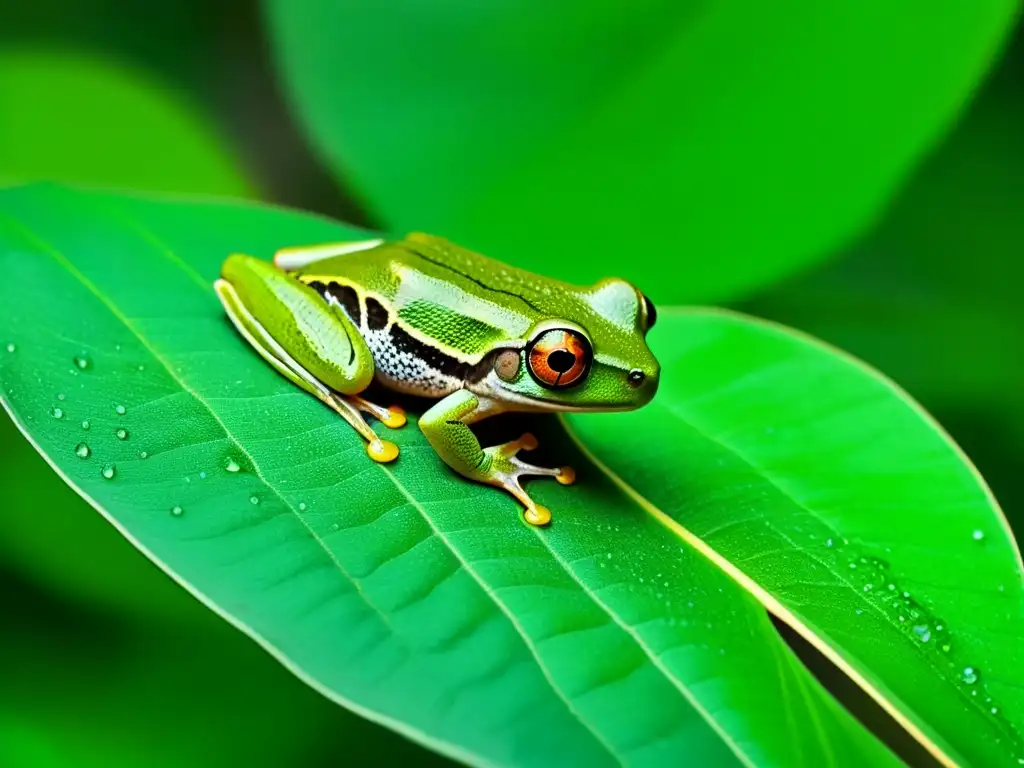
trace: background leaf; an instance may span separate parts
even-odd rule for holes
[[[17,106],[4,110],[0,123],[0,179],[10,182],[39,179],[68,181],[161,191],[253,196],[253,189],[229,150],[212,129],[194,114],[186,97],[170,91],[153,77],[95,56],[46,49],[0,50],[0,103]]]
[[[659,322],[652,347],[663,366],[664,385],[652,405],[631,414],[572,419],[573,430],[618,476],[701,540],[730,569],[791,614],[782,617],[865,679],[896,714],[910,721],[959,764],[994,765],[1024,761],[1024,659],[1015,638],[1024,636],[1024,607],[1020,555],[1000,511],[978,475],[951,441],[923,412],[878,375],[820,345],[777,327],[715,312],[673,312]],[[649,451],[651,445],[671,445],[673,450]]]
[[[1024,492],[1019,481],[1019,456],[1024,450],[1024,409],[1019,393],[1024,390],[1024,368],[1020,353],[1020,331],[1024,323],[1019,294],[1024,274],[1019,257],[1024,239],[1024,105],[1020,84],[1024,83],[1024,39],[1020,35],[998,71],[973,104],[971,112],[896,201],[884,222],[841,258],[740,305],[742,310],[797,326],[858,355],[895,379],[940,418],[971,456],[994,489],[1012,523],[1024,525]]]
[[[266,0],[278,56],[309,134],[338,174],[351,179],[390,231],[431,230],[516,265],[582,283],[616,273],[632,280],[662,303],[718,301],[759,286],[831,252],[871,221],[918,158],[940,137],[983,72],[1018,7],[1012,0],[988,0],[937,7],[933,2],[872,0],[839,6],[807,0],[784,7],[756,3],[589,0],[467,6],[463,3],[338,3],[331,0]]]
[[[230,329],[209,287],[223,255],[234,249],[265,256],[283,245],[358,236],[358,232],[307,215],[230,204],[157,202],[46,186],[0,192],[2,266],[14,278],[4,296],[12,310],[0,320],[0,337],[14,348],[0,354],[0,382],[5,402],[51,463],[181,582],[271,651],[320,691],[450,756],[499,764],[660,765],[683,754],[698,763],[816,765],[828,760],[851,765],[893,763],[894,758],[822,690],[778,637],[760,606],[717,569],[583,462],[577,488],[538,483],[535,492],[559,517],[549,531],[528,528],[504,493],[457,478],[441,464],[414,426],[394,433],[404,452],[395,467],[371,464],[348,426],[268,369]],[[540,432],[560,461],[575,458],[570,444],[550,422]],[[76,455],[79,443],[88,443],[89,457]],[[84,437],[78,419],[92,422]]]

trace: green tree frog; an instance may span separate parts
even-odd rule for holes
[[[377,406],[361,396],[373,380],[391,390],[438,400],[420,418],[419,427],[442,460],[466,478],[504,488],[525,507],[525,520],[533,525],[547,525],[552,513],[532,500],[519,483],[522,476],[549,476],[566,485],[574,481],[572,468],[543,468],[523,462],[516,454],[536,448],[536,438],[528,434],[506,444],[483,448],[468,425],[501,412],[615,411],[639,408],[655,396],[660,369],[644,338],[657,319],[653,303],[623,279],[607,279],[589,287],[578,287],[507,266],[434,236],[414,233],[398,241],[372,240],[284,249],[275,255],[273,264],[246,255],[229,255],[214,288],[236,329],[278,372],[337,412],[366,440],[368,457],[381,463],[396,459],[398,446],[377,436],[361,414],[367,413],[393,429],[407,421],[401,408]]]

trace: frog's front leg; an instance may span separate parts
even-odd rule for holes
[[[484,449],[468,425],[480,418],[481,400],[469,390],[462,389],[455,392],[438,402],[423,415],[419,423],[422,431],[441,458],[458,473],[470,479],[501,487],[510,493],[525,506],[525,518],[528,523],[539,526],[547,525],[551,519],[550,510],[533,502],[520,485],[520,478],[524,476],[550,476],[567,485],[573,482],[575,474],[569,466],[556,469],[533,466],[519,460],[516,454],[521,450],[531,450],[537,446],[536,438],[527,433],[517,440]]]
[[[248,256],[234,255],[227,259],[222,269],[223,278],[215,282],[216,292],[235,327],[260,355],[280,373],[301,388],[315,396],[344,418],[367,442],[367,453],[376,461],[386,462],[398,457],[397,446],[378,437],[362,417],[360,410],[371,413],[388,426],[397,427],[405,423],[404,413],[398,408],[384,409],[357,396],[370,384],[374,371],[372,356],[357,329],[339,308],[323,301],[313,290],[267,263]]]

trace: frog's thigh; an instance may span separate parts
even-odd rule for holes
[[[248,327],[249,339],[263,356],[273,363],[272,356],[288,367],[288,356],[298,365],[300,378],[304,373],[336,392],[353,395],[363,391],[371,382],[374,371],[372,355],[358,330],[340,308],[326,302],[311,288],[281,272],[269,263],[248,256],[234,255],[227,259],[222,269],[224,280],[218,282],[217,291],[235,323],[246,325],[243,315],[248,314],[265,333],[255,333]],[[287,355],[282,356],[274,347],[282,348]],[[312,391],[307,384],[296,381],[303,388]],[[231,305],[240,302],[241,307]]]

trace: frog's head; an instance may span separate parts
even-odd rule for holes
[[[587,289],[558,290],[545,304],[550,311],[532,327],[521,347],[500,352],[494,359],[494,377],[490,380],[499,387],[498,399],[544,410],[629,410],[641,407],[651,400],[658,387],[660,368],[645,341],[646,334],[655,323],[656,311],[650,300],[631,284],[619,279],[607,279]]]

